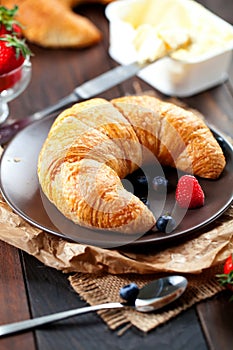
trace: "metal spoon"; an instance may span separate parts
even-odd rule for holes
[[[0,326],[0,337],[32,329],[64,319],[74,316],[94,311],[106,309],[113,309],[129,307],[133,308],[140,312],[150,312],[159,309],[172,302],[182,295],[186,288],[188,283],[186,278],[182,276],[176,275],[162,278],[153,281],[144,286],[139,292],[137,299],[135,301],[135,305],[131,306],[118,302],[108,303],[74,309],[61,312],[32,319],[13,323]]]

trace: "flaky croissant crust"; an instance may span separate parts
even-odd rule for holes
[[[16,18],[23,26],[23,33],[27,40],[40,46],[52,48],[70,48],[68,47],[79,48],[87,47],[97,43],[101,40],[102,34],[95,24],[89,19],[74,12],[73,8],[82,3],[93,3],[97,2],[105,5],[115,0],[1,0],[0,5],[4,6],[11,9],[16,5],[18,6],[18,10]]]
[[[59,115],[52,126],[40,153],[38,163],[38,175],[40,184],[43,191],[48,198],[64,215],[75,223],[85,227],[125,233],[145,233],[155,225],[156,219],[151,211],[136,196],[125,190],[120,180],[147,162],[151,162],[155,157],[163,166],[171,166],[204,178],[217,179],[225,167],[225,160],[222,150],[203,120],[193,113],[170,103],[163,102],[156,98],[149,96],[127,96],[109,101],[98,98],[76,104]]]

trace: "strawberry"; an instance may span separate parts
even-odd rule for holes
[[[2,6],[0,6],[0,36],[6,34],[13,34],[19,37],[23,36],[22,35],[22,27],[20,23],[14,18],[18,10],[18,7],[16,6],[12,9],[7,9],[6,7]]]
[[[204,205],[205,198],[204,193],[198,181],[194,176],[190,175],[183,175],[179,180],[177,185],[176,192],[176,200],[179,206],[182,208],[192,209],[200,207]]]
[[[215,277],[218,277],[218,280],[221,285],[225,286],[232,291],[233,291],[233,254],[230,254],[226,260],[224,264],[223,270],[223,274],[219,274]],[[233,302],[233,295],[232,297],[230,300],[232,300]]]
[[[21,69],[19,68],[23,63],[27,55],[32,55],[26,44],[24,40],[7,34],[0,37],[0,92],[14,85],[21,77]],[[10,72],[12,74],[6,74]]]

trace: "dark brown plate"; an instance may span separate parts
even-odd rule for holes
[[[171,183],[174,182],[174,187],[165,198],[152,199],[161,212],[156,213],[157,217],[160,213],[169,211],[175,216],[179,224],[175,230],[168,234],[152,231],[147,233],[142,236],[132,236],[115,233],[97,231],[80,227],[64,217],[45,197],[41,191],[38,181],[37,172],[37,166],[38,154],[51,126],[54,118],[50,117],[34,123],[18,133],[5,150],[1,158],[0,183],[2,194],[7,203],[11,206],[14,211],[27,221],[37,227],[47,232],[72,241],[93,245],[109,248],[121,246],[136,246],[156,244],[162,245],[164,243],[175,242],[179,239],[188,237],[191,233],[196,232],[206,225],[217,219],[229,206],[233,199],[233,149],[227,140],[216,132],[212,132],[218,140],[224,152],[226,158],[227,164],[221,176],[218,180],[211,180],[199,179],[206,196],[205,204],[202,208],[193,210],[183,211],[177,209],[174,203],[174,197],[175,185],[178,175],[176,170],[172,169],[166,169],[166,175]]]

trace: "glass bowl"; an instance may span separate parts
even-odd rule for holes
[[[14,99],[25,90],[29,83],[31,79],[31,64],[30,59],[31,58],[27,57],[22,65],[14,70],[8,73],[0,75],[0,123],[4,123],[9,115],[9,110],[8,103]]]

